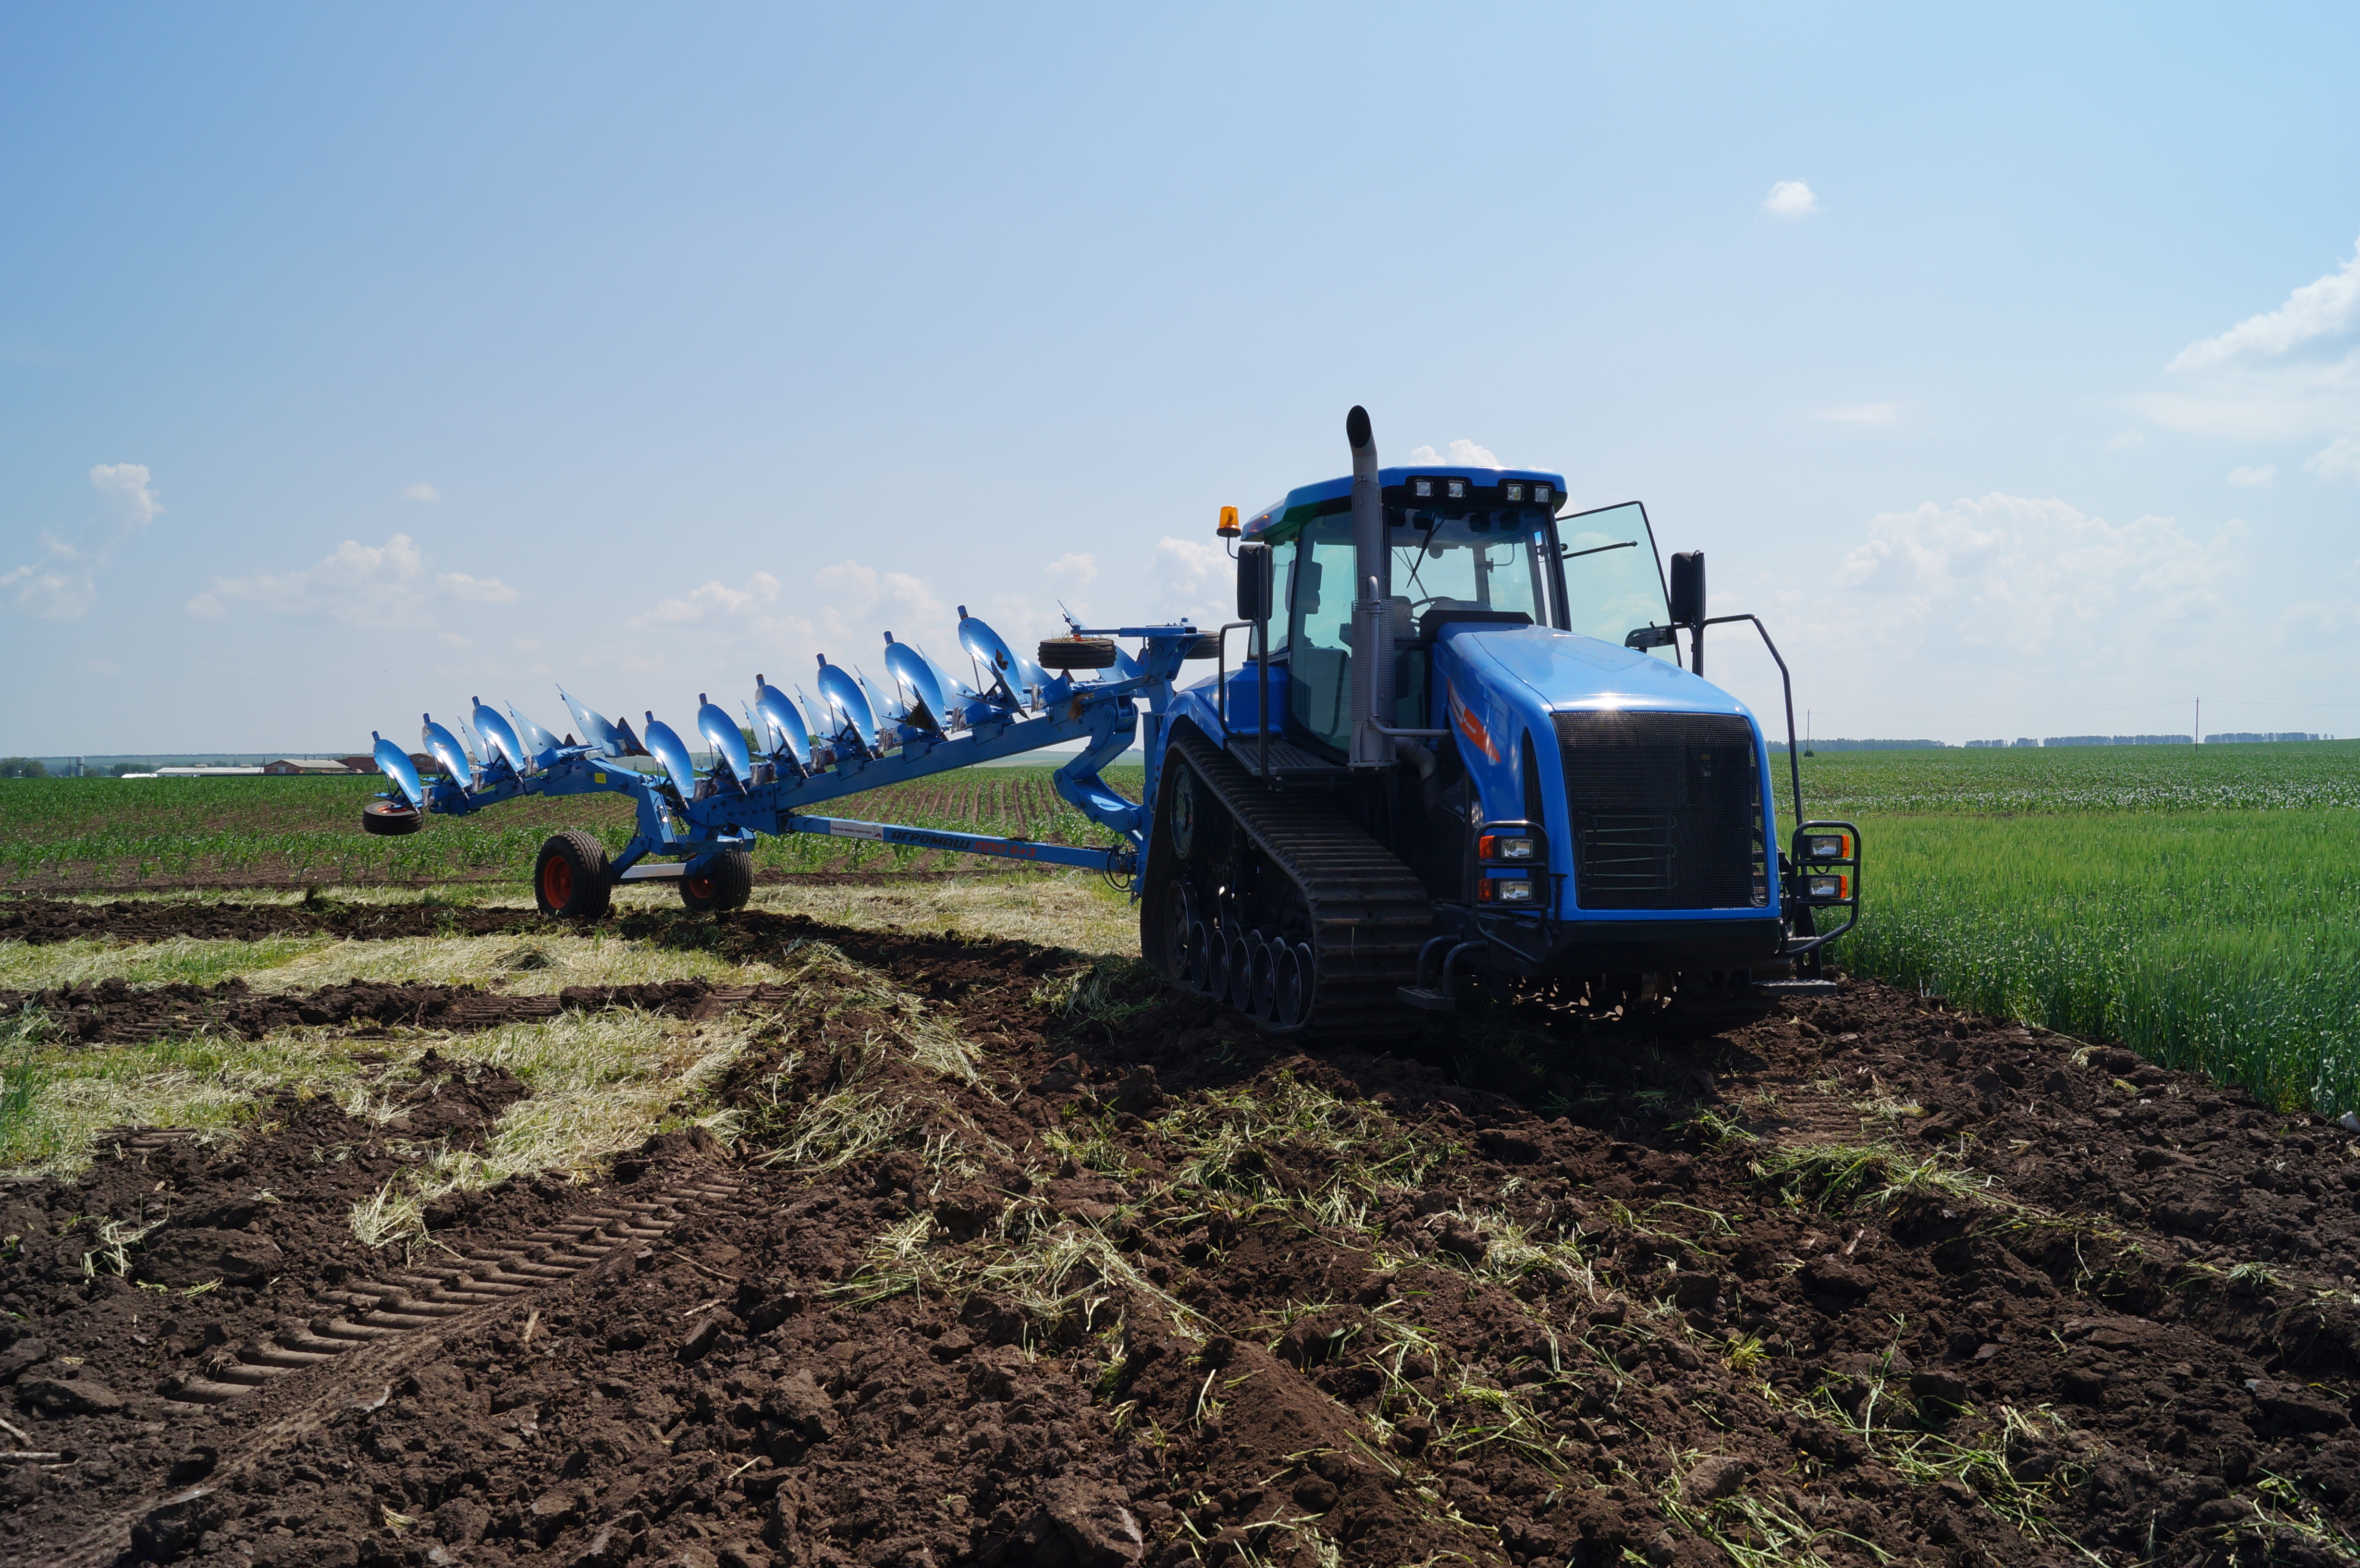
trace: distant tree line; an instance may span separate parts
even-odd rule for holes
[[[1947,743],[1928,739],[1863,739],[1835,738],[1813,740],[1807,745],[1806,751],[1874,751],[1913,749],[1944,748]],[[1783,742],[1771,742],[1770,750],[1782,753],[1786,749]]]

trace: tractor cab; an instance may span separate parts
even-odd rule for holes
[[[1393,623],[1394,724],[1412,730],[1429,724],[1434,648],[1451,626],[1531,626],[1572,632],[1674,659],[1660,561],[1644,507],[1636,502],[1560,517],[1562,477],[1539,471],[1387,468],[1379,474],[1388,542],[1387,580],[1378,585]],[[1290,737],[1340,758],[1351,746],[1355,547],[1349,477],[1299,488],[1242,527],[1245,540],[1271,546],[1274,595],[1268,659],[1284,679],[1274,686],[1271,708]]]

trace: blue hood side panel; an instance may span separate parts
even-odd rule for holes
[[[1520,747],[1529,735],[1546,799],[1543,803],[1553,874],[1559,875],[1553,914],[1565,921],[1756,920],[1779,913],[1775,823],[1770,820],[1769,757],[1760,726],[1747,707],[1730,694],[1664,659],[1583,636],[1541,628],[1480,629],[1471,626],[1460,631],[1446,627],[1435,656],[1437,712],[1431,723],[1452,731],[1487,822],[1524,818]],[[1572,875],[1572,845],[1567,787],[1552,714],[1601,709],[1732,715],[1745,718],[1754,733],[1759,778],[1764,781],[1765,844],[1771,856],[1770,903],[1765,908],[1706,910],[1584,910],[1578,906]]]

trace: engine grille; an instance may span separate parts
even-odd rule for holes
[[[1573,855],[1576,903],[1584,909],[1751,909],[1767,904],[1758,762],[1752,726],[1739,716],[1650,713],[1574,713],[1555,714],[1574,838]]]

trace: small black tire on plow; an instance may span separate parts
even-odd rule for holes
[[[534,885],[538,907],[543,915],[573,920],[592,921],[605,915],[611,906],[612,883],[606,847],[588,833],[570,830],[552,837],[543,844],[535,865]]]
[[[422,828],[422,814],[416,807],[394,800],[372,800],[362,810],[361,823],[364,833],[383,836],[396,836],[418,833]]]
[[[696,871],[683,875],[678,883],[683,904],[693,912],[720,912],[740,909],[749,900],[754,881],[750,853],[739,849],[716,854]]]
[[[1117,663],[1117,647],[1111,638],[1067,637],[1044,639],[1040,642],[1038,649],[1039,661],[1044,668],[1062,670],[1109,669]]]

